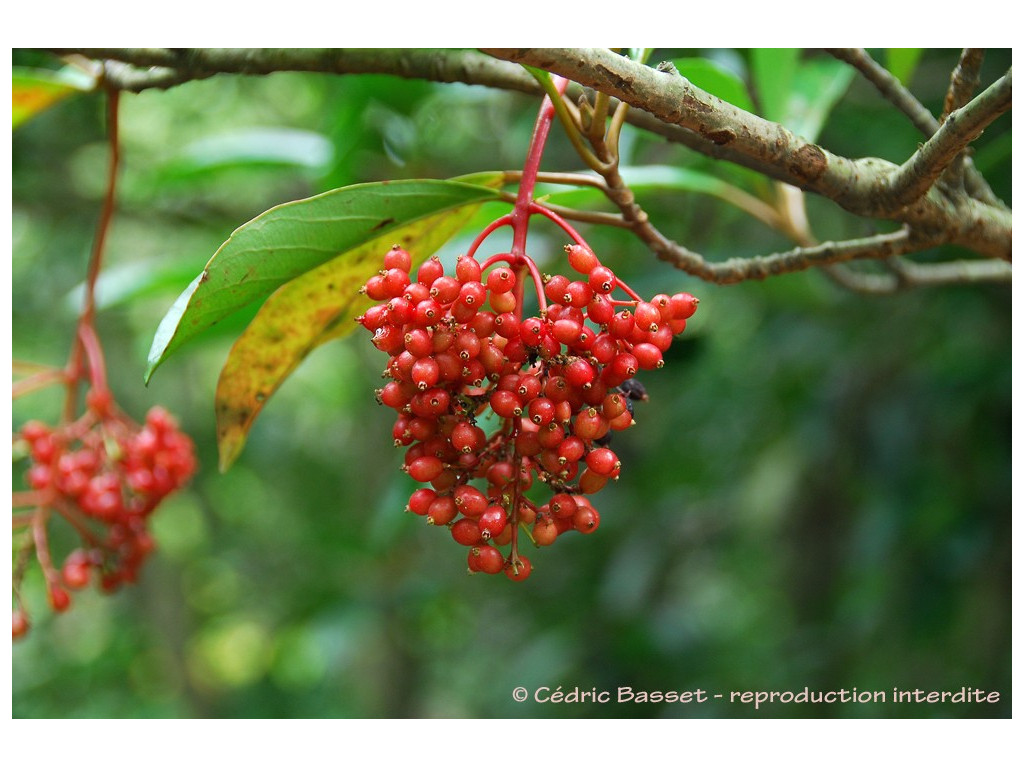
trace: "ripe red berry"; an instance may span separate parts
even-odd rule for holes
[[[572,268],[583,274],[587,274],[599,265],[599,261],[590,249],[578,244],[573,244],[566,247],[569,263]]]
[[[473,546],[480,543],[482,539],[481,533],[477,522],[471,519],[463,518],[454,523],[450,529],[453,539],[458,543],[464,546]]]
[[[88,585],[91,579],[91,564],[88,556],[83,550],[75,550],[69,554],[64,563],[61,572],[62,579],[67,588],[75,590],[80,589]]]
[[[436,257],[432,257],[421,264],[417,273],[417,278],[418,282],[425,286],[431,286],[436,279],[444,274],[444,267]]]
[[[632,352],[639,367],[648,370],[663,367],[664,363],[662,352],[658,347],[650,343],[645,342],[634,345]]]
[[[28,632],[30,625],[28,618],[24,612],[19,609],[15,609],[12,613],[12,639],[16,639],[24,636]]]
[[[559,533],[553,519],[549,516],[542,517],[538,516],[532,530],[534,542],[539,546],[548,546],[553,544]]]
[[[514,287],[516,282],[514,273],[509,267],[499,266],[491,271],[488,275],[486,283],[489,291],[493,294],[499,294],[511,291]]]
[[[458,257],[456,263],[456,276],[462,283],[479,282],[481,277],[481,265],[474,257],[463,254]]]
[[[573,527],[579,532],[585,534],[591,533],[597,529],[600,523],[600,517],[598,512],[594,508],[587,506],[578,506],[572,517]]]
[[[411,256],[405,249],[398,245],[394,245],[384,256],[383,265],[385,269],[396,268],[408,273],[411,268]]]
[[[505,528],[508,522],[507,513],[503,507],[497,505],[493,505],[485,509],[478,519],[478,523],[481,534],[485,539],[493,538],[499,536]]]
[[[532,570],[532,564],[527,557],[520,555],[517,560],[510,560],[504,569],[506,576],[513,581],[522,581],[528,578]]]
[[[670,300],[670,305],[673,317],[678,320],[685,320],[692,316],[696,311],[699,300],[688,293],[677,293],[672,296]]]
[[[610,477],[615,476],[620,467],[620,463],[615,453],[609,449],[604,447],[594,449],[587,455],[586,460],[588,468],[597,474]]]
[[[71,606],[71,599],[67,592],[61,586],[54,584],[48,584],[48,598],[52,608],[56,612],[60,613],[65,611]]]
[[[433,489],[425,488],[421,488],[413,492],[407,505],[406,509],[418,515],[424,516],[427,514],[430,504],[437,498],[437,493]]]
[[[473,547],[470,551],[469,556],[469,566],[471,570],[492,574],[496,574],[502,571],[504,567],[504,558],[499,550],[492,546],[487,545]]]
[[[446,525],[455,519],[458,514],[458,510],[454,500],[451,495],[438,495],[431,503],[427,511],[427,523],[433,525]]]
[[[443,471],[443,465],[439,458],[432,456],[424,456],[414,460],[409,464],[408,469],[409,475],[418,482],[425,483],[429,482],[437,478]]]
[[[481,264],[468,255],[458,259],[454,277],[447,276],[436,257],[424,262],[410,284],[405,256],[392,251],[385,258],[385,269],[366,284],[372,296],[391,295],[358,319],[374,336],[374,344],[389,355],[385,376],[393,379],[377,391],[377,399],[397,412],[392,437],[406,447],[404,465],[411,478],[427,485],[410,495],[408,509],[434,523],[447,525],[455,541],[470,548],[466,561],[471,571],[506,572],[514,581],[525,578],[532,568],[514,544],[506,557],[499,548],[511,543],[520,524],[531,526],[534,543],[544,547],[571,529],[586,533],[596,530],[600,517],[586,498],[620,473],[617,455],[599,443],[612,430],[625,429],[634,423],[629,398],[644,391],[634,378],[639,369],[660,367],[676,333],[696,306],[691,296],[658,294],[649,302],[627,302],[634,308],[617,311],[610,295],[617,288],[636,296],[582,244],[566,247],[571,268],[586,278],[574,281],[563,275],[544,276],[545,311],[523,319],[523,287],[517,285],[517,272],[529,265],[528,257],[503,254],[481,283]],[[151,488],[160,488],[166,475],[158,464],[127,467],[125,496],[120,482],[107,485],[95,479],[103,473],[81,468],[45,430],[29,429],[30,445],[37,458],[31,480],[41,488],[80,489],[83,509],[96,518],[115,520]],[[536,506],[524,496],[536,480],[551,486],[549,502]],[[135,578],[134,565],[101,578],[110,587]],[[89,569],[66,564],[65,582],[72,586],[88,576]],[[141,551],[148,548],[144,531],[132,546]],[[517,498],[516,525],[510,525],[512,499]]]
[[[600,294],[610,294],[616,288],[616,278],[614,272],[607,267],[598,265],[588,273],[588,283],[595,293]]]

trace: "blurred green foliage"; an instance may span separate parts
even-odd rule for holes
[[[620,231],[584,230],[601,257],[643,294],[689,290],[701,297],[701,309],[660,370],[643,376],[652,400],[637,407],[638,426],[614,439],[625,466],[621,480],[594,497],[603,525],[594,536],[569,536],[533,557],[536,573],[525,583],[465,574],[464,549],[401,510],[412,487],[391,444],[389,415],[372,400],[384,360],[361,333],[315,351],[267,406],[235,468],[217,474],[212,398],[219,368],[246,318],[227,320],[174,358],[143,388],[146,354],[159,318],[232,230],[270,206],[352,182],[444,176],[521,166],[537,104],[526,96],[380,77],[336,77],[284,73],[255,78],[225,76],[122,98],[124,161],[121,192],[101,288],[99,322],[116,397],[136,417],[156,402],[169,406],[196,440],[203,468],[189,490],[170,500],[153,518],[159,546],[139,585],[111,597],[81,592],[67,615],[49,616],[36,569],[25,587],[35,626],[13,652],[13,709],[15,717],[619,717],[961,717],[1010,715],[1010,290],[1005,287],[953,287],[878,298],[848,294],[813,272],[729,287],[707,286],[667,267]],[[72,97],[26,123],[13,136],[13,343],[14,357],[61,365],[66,354],[102,190],[106,157],[99,96]],[[789,246],[783,237],[711,196],[652,188],[641,199],[665,234],[717,259],[768,252]],[[820,142],[839,154],[903,160],[920,138],[870,87],[856,79],[823,126]],[[727,703],[730,690],[958,689],[965,684],[1002,692],[999,705],[774,705],[760,708]],[[592,689],[706,690],[727,695],[702,705],[557,705],[513,702],[514,686]],[[623,139],[629,165],[668,164],[748,183],[749,176],[628,128]],[[1009,118],[1003,118],[979,139],[976,160],[999,196],[1011,204]],[[957,52],[929,50],[916,62],[910,86],[937,113]],[[866,234],[868,225],[813,197],[807,201],[815,233],[822,239]],[[656,51],[652,60],[707,58],[749,84],[753,59],[746,51]],[[560,263],[562,242],[553,228],[539,221],[529,242],[542,268]],[[57,397],[46,391],[15,402],[13,422],[57,416]],[[545,156],[545,170],[577,170],[579,163],[557,128]],[[1009,51],[993,51],[985,61],[985,83],[1009,67]],[[15,64],[59,66],[34,52],[15,52]],[[472,227],[442,252],[449,265],[472,236]],[[476,229],[504,209],[492,204],[475,220]],[[54,526],[55,550],[71,544]]]

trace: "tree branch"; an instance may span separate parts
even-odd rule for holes
[[[332,49],[327,56],[321,49],[289,50],[286,57],[276,49],[221,49],[212,52],[203,50],[84,48],[52,48],[49,52],[64,56],[76,55],[108,61],[107,85],[130,92],[168,88],[220,74],[267,74],[279,71],[302,71],[332,74],[378,74],[443,82],[457,82],[543,96],[542,87],[520,67],[471,50]],[[632,110],[626,118],[630,124],[711,157],[743,165],[775,178],[775,169],[738,155],[690,130],[663,122],[650,113]],[[579,85],[571,84],[567,92],[576,99],[585,92]],[[609,100],[609,109],[617,108],[618,100]]]
[[[1012,100],[1012,69],[965,106],[950,113],[935,133],[924,145],[889,177],[887,195],[895,205],[905,206],[924,195],[945,169],[970,142],[974,139],[994,120],[1010,108]]]
[[[827,52],[857,69],[886,99],[907,116],[923,135],[929,138],[938,130],[940,123],[895,76],[872,59],[864,49],[855,49],[825,48]],[[967,189],[972,196],[990,205],[1002,205],[982,176],[975,168],[970,158],[965,158],[965,165]]]
[[[627,122],[712,157],[736,163],[766,176],[824,196],[857,215],[893,219],[911,227],[904,239],[867,242],[870,238],[807,248],[769,256],[713,263],[660,235],[629,195],[618,225],[628,224],[660,257],[715,282],[730,282],[854,258],[886,258],[886,254],[911,252],[941,241],[959,244],[987,256],[1010,259],[1012,224],[1010,211],[935,187],[906,207],[892,204],[885,193],[894,187],[891,181],[944,166],[947,152],[963,149],[963,136],[971,133],[971,120],[982,122],[994,114],[991,107],[964,107],[943,136],[927,144],[902,167],[876,158],[846,159],[793,135],[782,126],[758,118],[698,89],[677,74],[661,73],[603,49],[495,49],[491,53],[507,60],[528,63],[570,78],[609,97],[608,109],[615,109],[619,100],[640,108],[628,110]],[[219,73],[262,74],[285,70],[349,74],[382,74],[447,82],[460,82],[540,95],[538,83],[518,66],[471,50],[307,49],[106,49],[50,49],[61,55],[74,54],[108,60],[107,86],[133,91],[168,87]],[[928,135],[935,133],[939,123],[888,73],[863,53],[846,58],[874,83]],[[992,273],[1000,280],[1010,272],[1005,265]],[[985,186],[979,174],[968,169],[968,187],[975,176]],[[1009,75],[1002,86],[1009,107]],[[569,89],[574,97],[584,92],[579,85]]]
[[[972,97],[980,83],[980,71],[984,56],[984,49],[965,48],[962,52],[960,59],[951,76],[951,80],[944,104],[943,121],[953,111],[965,105]]]
[[[926,137],[930,137],[939,128],[939,122],[896,77],[875,61],[864,49],[850,48],[827,48],[823,49],[834,57],[848,63],[860,72],[885,98],[910,119],[913,125]]]
[[[498,57],[539,67],[594,88],[654,114],[660,119],[689,129],[758,164],[773,167],[775,178],[829,198],[856,215],[896,220],[991,257],[1010,259],[1012,223],[1010,213],[965,197],[954,202],[935,189],[908,206],[894,206],[886,196],[890,178],[898,167],[877,158],[848,159],[834,154],[789,132],[786,128],[746,112],[693,86],[686,79],[632,62],[605,49],[483,49]]]

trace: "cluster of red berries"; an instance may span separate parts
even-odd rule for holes
[[[68,591],[87,587],[96,572],[102,589],[112,591],[123,583],[135,582],[140,567],[155,545],[146,525],[149,515],[167,495],[185,485],[196,469],[193,443],[164,408],[151,408],[142,427],[132,422],[114,406],[108,393],[88,395],[89,411],[77,421],[55,429],[35,420],[25,424],[18,435],[31,461],[25,477],[32,493],[34,510],[31,521],[37,558],[43,569],[50,604],[57,613],[67,610],[71,603]],[[52,563],[45,532],[50,511],[65,518],[80,534],[83,545],[67,555],[59,571]],[[13,633],[16,637],[28,630],[28,619],[20,607],[13,615]]]
[[[414,491],[406,508],[435,525],[447,525],[455,541],[469,548],[469,571],[504,572],[515,581],[527,578],[532,566],[519,552],[517,542],[521,528],[537,546],[549,545],[565,531],[593,532],[601,519],[586,497],[620,475],[620,461],[607,445],[612,432],[634,425],[632,399],[647,399],[635,376],[639,370],[662,367],[664,353],[696,309],[697,301],[691,294],[659,295],[643,302],[583,245],[567,246],[569,264],[585,278],[576,281],[562,275],[541,278],[529,257],[500,254],[482,265],[473,256],[459,256],[454,275],[447,275],[436,256],[422,263],[413,281],[410,254],[396,245],[386,254],[382,271],[367,282],[363,291],[378,303],[357,319],[373,336],[373,345],[390,356],[384,376],[392,380],[376,393],[378,401],[398,412],[392,435],[396,445],[407,446],[404,468],[413,479],[428,486]],[[539,314],[523,319],[523,281],[531,275],[538,289]],[[546,485],[553,495],[543,500],[527,497],[536,480]],[[491,412],[499,424],[489,435],[482,426]],[[618,301],[610,296],[620,288],[632,298]],[[509,556],[497,548],[511,543]]]

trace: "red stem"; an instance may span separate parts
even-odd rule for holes
[[[119,92],[113,89],[107,89],[107,126],[110,151],[106,189],[87,273],[84,304],[78,323],[78,331],[73,342],[66,371],[68,376],[67,395],[65,406],[65,421],[71,421],[75,415],[78,393],[78,385],[82,377],[83,352],[89,356],[91,376],[95,379],[98,373],[92,370],[94,356],[89,353],[86,344],[84,329],[92,330],[92,338],[96,340],[93,324],[95,311],[95,287],[101,268],[104,248],[115,205],[116,180],[120,163],[118,120]],[[102,364],[102,354],[95,358]],[[100,371],[100,376],[105,383],[105,374]],[[97,349],[100,345],[96,339]]]
[[[562,229],[577,243],[592,250],[581,235],[565,220],[560,216],[546,207],[536,202],[532,202],[530,208],[531,213],[538,213],[548,218],[554,222]]]
[[[534,189],[542,155],[555,113],[554,105],[549,97],[545,96],[539,111],[530,145],[520,181],[520,185],[512,217],[512,223],[514,231],[511,253],[516,256],[524,256],[526,252],[525,247]],[[559,94],[563,93],[568,84],[568,80],[556,76],[555,84]]]
[[[105,366],[101,345],[92,324],[80,324],[78,331],[81,344],[84,349],[86,358],[88,362],[91,386],[98,393],[107,392],[107,384]]]
[[[547,307],[546,296],[544,290],[543,281],[535,263],[529,256],[524,256],[523,261],[532,278],[538,297],[539,310],[542,315],[546,313]],[[521,305],[521,295],[519,298],[519,305]],[[519,283],[516,284],[518,289]]]
[[[511,266],[514,266],[514,258],[509,253],[500,253],[492,256],[485,261],[481,266],[482,271],[487,269],[497,263],[503,262],[507,263]]]
[[[501,227],[512,224],[512,214],[507,214],[490,223],[474,240],[466,254],[467,256],[472,257],[482,243],[492,232]]]
[[[32,533],[35,546],[36,557],[43,571],[48,587],[59,582],[59,576],[52,562],[49,547],[46,527],[47,521],[47,516],[45,508],[39,508],[33,517],[32,524]]]

